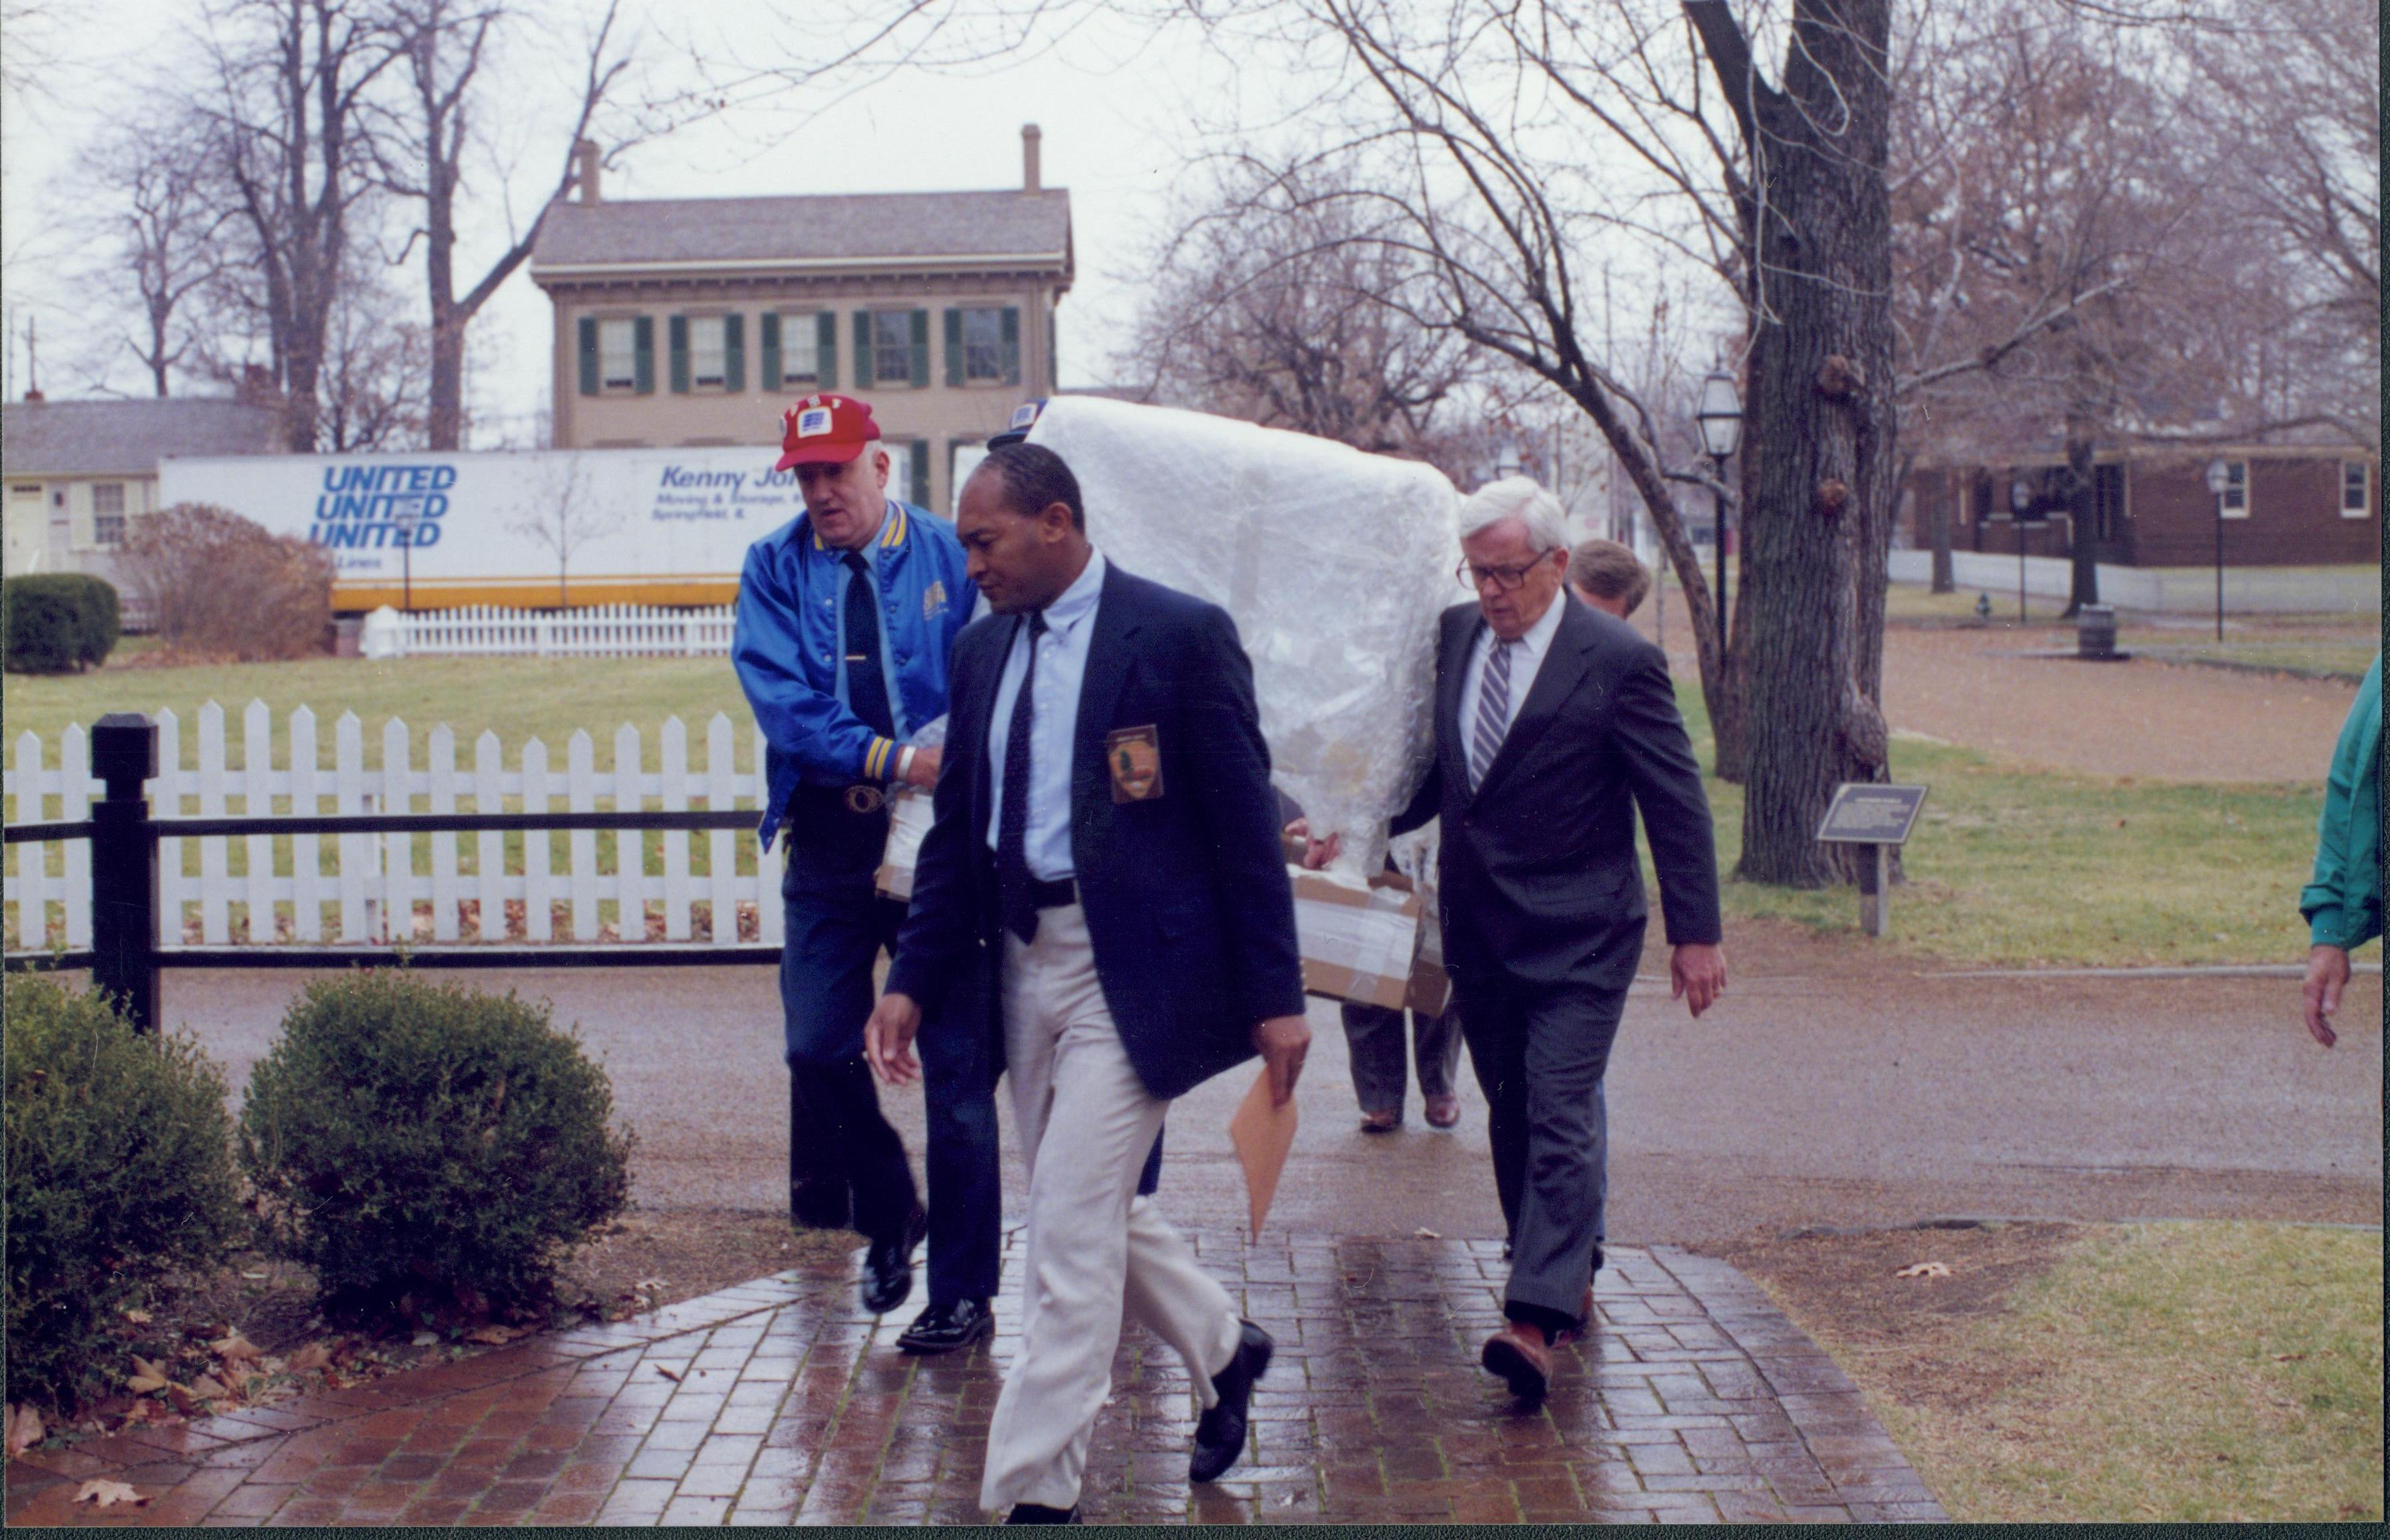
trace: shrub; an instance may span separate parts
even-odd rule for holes
[[[630,1139],[609,1129],[612,1100],[608,1079],[572,1036],[550,1026],[546,1007],[429,982],[402,969],[360,972],[310,985],[285,1018],[282,1035],[252,1072],[238,1127],[239,1163],[257,1187],[274,1249],[315,1270],[328,1303],[352,1311],[374,1310],[408,1296],[520,1301],[545,1294],[566,1251],[625,1205]]]
[[[5,591],[5,667],[11,673],[61,673],[103,662],[120,636],[119,599],[115,588],[96,576],[77,573],[38,573],[6,578],[0,585]]]
[[[220,507],[185,503],[135,521],[123,549],[123,563],[133,587],[152,608],[159,635],[177,648],[259,661],[296,658],[323,650],[330,622],[330,593],[335,569],[329,552],[296,537],[274,535],[261,526]]]
[[[71,993],[47,978],[19,978],[8,983],[5,1004],[6,1399],[65,1406],[99,1390],[122,1366],[112,1358],[116,1313],[178,1270],[214,1265],[245,1233],[231,1156],[232,1127],[223,1074],[188,1038],[138,1035],[99,995]]]

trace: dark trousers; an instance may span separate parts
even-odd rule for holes
[[[1574,1325],[1605,1236],[1606,1118],[1601,1084],[1625,1001],[1625,989],[1535,986],[1496,969],[1454,970],[1458,1003],[1473,1068],[1489,1106],[1489,1140],[1499,1197],[1513,1250],[1505,1306],[1510,1317],[1550,1328]]]
[[[783,882],[786,932],[780,974],[787,1061],[791,1074],[790,1192],[791,1215],[802,1223],[847,1224],[875,1240],[896,1237],[918,1204],[918,1193],[900,1136],[880,1110],[876,1085],[861,1054],[863,1027],[873,1005],[872,969],[879,951],[893,946],[906,905],[877,897],[866,874],[861,883]]]
[[[1409,1011],[1410,1029],[1406,1034],[1404,1009],[1345,1002],[1341,1007],[1357,1103],[1364,1111],[1404,1110],[1407,1091],[1406,1038],[1407,1034],[1422,1097],[1450,1096],[1463,1040],[1456,1012],[1434,1016]]]
[[[986,982],[975,967],[955,981],[938,1012],[926,1019],[915,1041],[923,1076],[927,1122],[926,1166],[929,1195],[929,1303],[947,1307],[964,1299],[990,1299],[997,1290],[1000,1267],[1001,1203],[996,1083],[1001,1070]]]

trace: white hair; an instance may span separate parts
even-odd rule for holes
[[[1530,477],[1511,476],[1484,485],[1463,500],[1460,509],[1460,535],[1464,540],[1508,520],[1521,521],[1538,553],[1564,547],[1570,543],[1564,526],[1564,513],[1558,500]]]

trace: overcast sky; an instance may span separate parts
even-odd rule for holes
[[[1184,37],[1157,44],[1124,28],[1093,25],[1035,57],[957,73],[898,73],[833,103],[826,91],[784,101],[785,110],[739,109],[635,148],[604,186],[609,199],[996,187],[1020,184],[1022,123],[1042,126],[1045,183],[1072,190],[1078,280],[1060,310],[1061,379],[1067,386],[1103,382],[1137,302],[1134,274],[1201,144],[1192,124],[1235,114],[1236,73]],[[105,293],[92,276],[93,249],[72,230],[71,215],[87,206],[74,158],[179,49],[202,13],[199,0],[78,0],[9,31],[13,75],[32,56],[47,92],[6,96],[0,137],[0,229],[6,232],[9,397],[23,392],[27,318],[39,320],[42,388],[54,397],[148,391],[138,361],[116,347],[103,378],[94,364],[110,353],[105,321],[129,292]],[[530,442],[547,393],[550,307],[520,269],[473,326],[470,347],[481,441]],[[544,0],[546,14],[499,62],[508,110],[497,149],[516,159],[517,206],[529,206],[552,172],[563,131],[536,104],[555,98],[578,66],[572,39],[597,6],[586,0]],[[707,0],[700,6],[636,0],[656,83],[685,79],[679,45],[692,28],[736,58],[764,62],[784,58],[785,12],[816,11],[794,1]],[[460,290],[504,245],[504,212],[489,199],[476,204],[458,250]],[[403,269],[403,291],[420,308],[420,264]]]

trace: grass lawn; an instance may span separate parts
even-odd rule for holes
[[[284,739],[289,712],[304,703],[316,712],[320,760],[331,764],[334,723],[342,711],[355,712],[364,726],[367,764],[379,764],[381,724],[392,716],[409,724],[415,764],[422,764],[429,731],[443,721],[456,732],[460,764],[470,765],[473,741],[482,730],[495,730],[511,757],[529,738],[546,742],[552,765],[561,770],[566,742],[576,728],[591,731],[599,765],[610,765],[612,731],[626,722],[640,729],[648,763],[654,763],[657,731],[667,717],[678,714],[690,733],[693,757],[700,757],[706,724],[716,711],[730,716],[743,763],[753,724],[728,659],[545,660],[520,658],[366,661],[326,658],[289,662],[169,668],[108,667],[94,673],[58,676],[6,675],[0,687],[10,742],[30,729],[50,745],[71,722],[87,725],[108,712],[173,710],[181,720],[186,764],[193,762],[197,710],[211,699],[226,711],[227,764],[242,764],[240,713],[251,699],[263,699],[274,713],[276,739]]]
[[[2306,951],[2295,899],[2307,873],[2321,792],[2313,785],[2232,788],[2152,784],[2006,768],[1970,749],[1896,740],[1894,775],[1934,787],[1907,858],[1908,882],[1894,894],[1890,944],[1971,965],[2213,963],[2297,960]],[[399,715],[412,726],[414,763],[425,764],[428,729],[443,721],[457,731],[459,762],[469,766],[475,736],[495,729],[511,757],[528,737],[543,738],[560,770],[566,740],[576,727],[593,732],[599,765],[611,765],[611,731],[625,721],[642,729],[645,763],[655,764],[660,724],[678,713],[700,757],[705,723],[716,710],[730,715],[743,761],[752,724],[726,660],[413,660],[380,662],[323,659],[300,662],[166,669],[118,667],[67,677],[6,676],[5,703],[9,738],[32,730],[52,745],[63,726],[115,710],[173,708],[183,719],[188,764],[200,704],[212,699],[226,708],[229,763],[242,763],[238,712],[253,698],[269,704],[280,739],[289,710],[304,702],[319,712],[319,751],[328,764],[337,714],[353,710],[364,722],[367,764],[379,764],[382,721]],[[1782,918],[1823,930],[1856,932],[1857,900],[1850,888],[1804,892],[1728,881],[1724,897],[1729,915]],[[1730,873],[1740,853],[1742,789],[1710,781],[1722,869]],[[1699,690],[1688,677],[1678,696],[1704,762],[1710,747]],[[650,835],[649,870],[661,869],[661,840]],[[234,871],[243,870],[242,843],[228,849]],[[702,872],[706,841],[697,839],[691,855]],[[463,869],[472,869],[473,842],[459,850]]]
[[[1878,1416],[1959,1521],[2381,1521],[2384,1515],[2382,1245],[2380,1234],[2244,1222],[2100,1226],[2068,1247],[2053,1269],[2012,1292],[2007,1306],[1906,1348],[1967,1367],[1973,1396],[1870,1394]],[[1884,1370],[1880,1355],[1829,1345],[1865,1388]]]
[[[2319,786],[2232,787],[2149,783],[2010,768],[1967,748],[1895,739],[1893,778],[1933,788],[1904,857],[1908,880],[1892,895],[1890,943],[1966,965],[2143,965],[2298,961],[2307,949],[2296,898],[2309,873],[2321,794]],[[1722,897],[1729,917],[1780,918],[1820,930],[1857,933],[1857,899],[1853,887],[1801,892],[1728,879]],[[1716,824],[1720,872],[1730,877],[1741,852],[1743,789],[1712,779],[1706,783]],[[1697,682],[1679,681],[1679,701],[1705,768],[1714,754]]]

